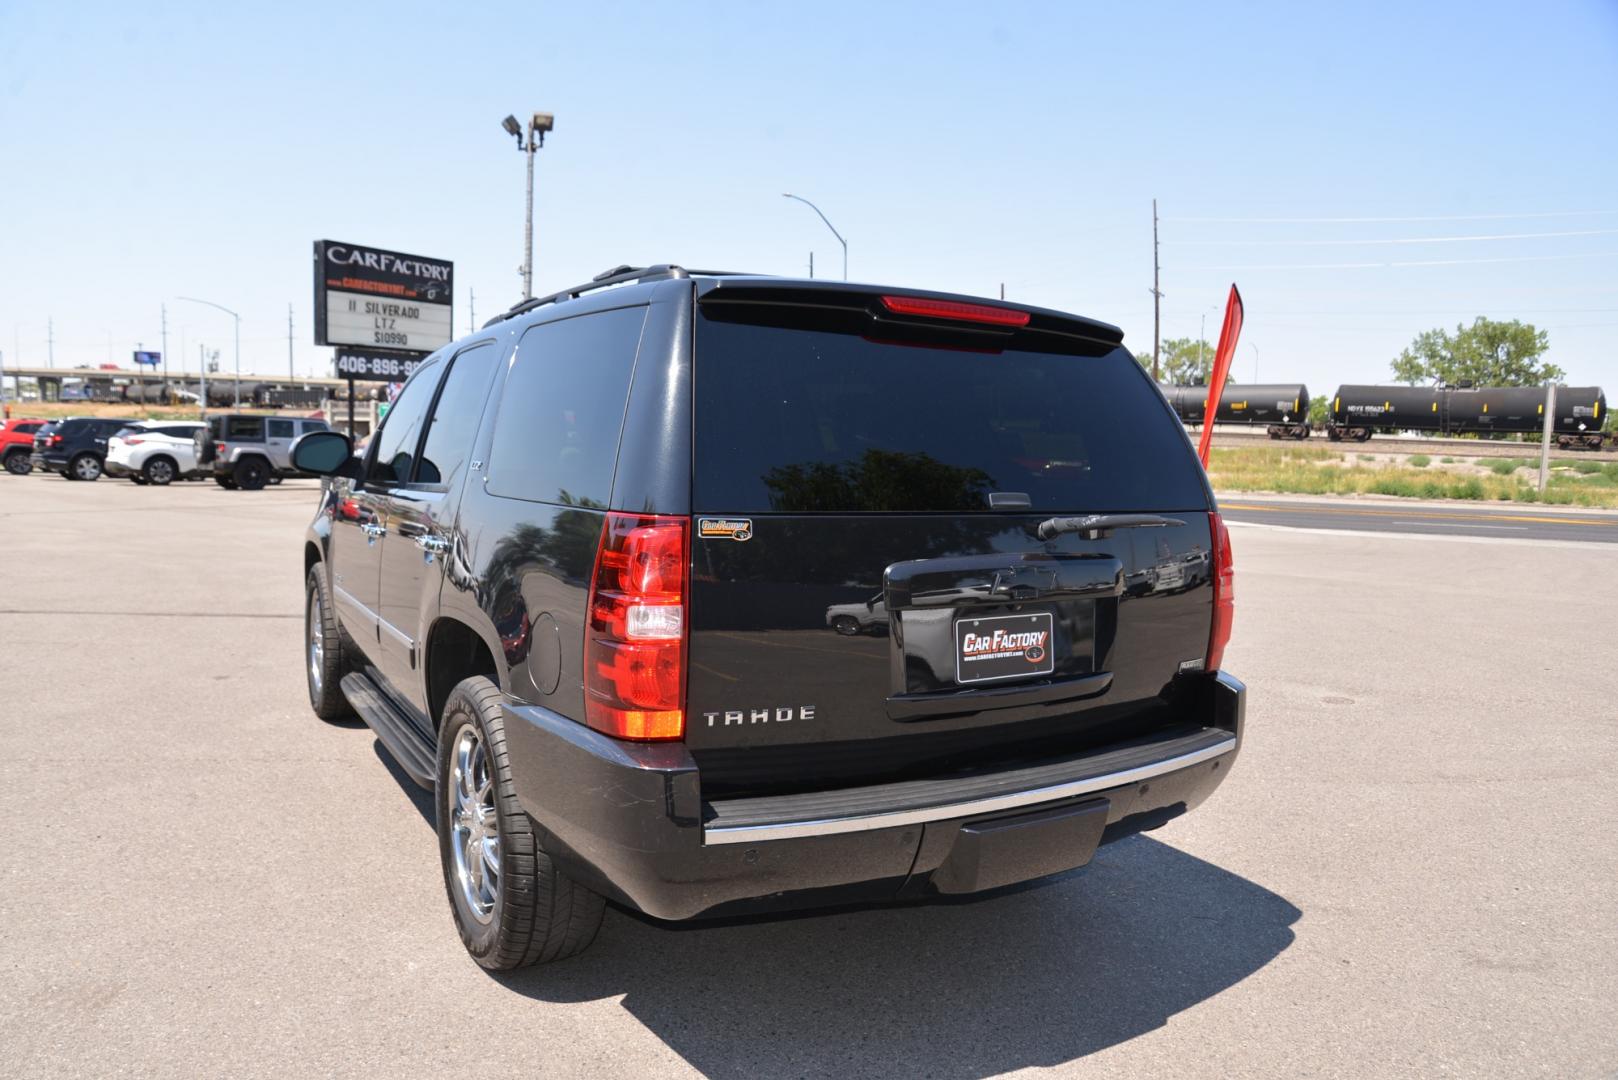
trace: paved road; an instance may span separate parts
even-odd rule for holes
[[[1388,500],[1315,500],[1232,494],[1220,496],[1220,506],[1231,521],[1278,525],[1294,528],[1581,541],[1618,544],[1618,513],[1601,513],[1546,506],[1512,509],[1497,503],[1442,502],[1435,503]]]
[[[0,477],[0,641],[0,820],[0,1073],[10,1076],[927,1076],[963,1080],[1034,1068],[1087,1077],[1611,1076],[1618,1062],[1618,844],[1618,714],[1611,691],[1612,636],[1580,627],[1618,604],[1610,548],[1487,544],[1246,529],[1238,542],[1238,621],[1228,665],[1252,684],[1248,743],[1227,785],[1199,811],[1151,835],[1107,847],[1086,871],[973,903],[671,928],[611,910],[595,947],[579,959],[514,977],[490,978],[464,956],[448,916],[426,801],[386,761],[365,728],[321,724],[307,711],[300,667],[298,543],[313,493],[305,483],[250,493]]]

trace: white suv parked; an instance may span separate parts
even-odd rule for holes
[[[199,422],[147,421],[134,423],[114,434],[108,441],[105,471],[111,476],[126,476],[138,484],[164,485],[198,470],[195,447],[195,434],[206,426]]]

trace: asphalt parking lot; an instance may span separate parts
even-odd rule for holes
[[[1153,834],[1105,848],[1085,871],[969,903],[672,928],[611,909],[596,945],[580,958],[513,977],[489,977],[464,955],[447,913],[427,800],[388,762],[365,727],[323,725],[307,709],[300,659],[299,541],[315,495],[310,481],[245,494],[194,483],[159,489],[0,476],[6,558],[0,571],[1,813],[11,826],[0,856],[0,1066],[8,1076],[203,1075],[918,1075],[967,1079],[1042,1067],[1084,1076],[1610,1076],[1618,1065],[1618,701],[1613,694],[1618,579],[1608,545],[1301,532],[1235,526],[1238,620],[1226,665],[1251,685],[1248,741],[1229,782],[1201,810]]]

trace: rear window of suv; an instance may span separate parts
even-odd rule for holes
[[[1129,353],[1121,347],[1097,356],[1018,351],[987,352],[874,341],[854,334],[729,321],[699,314],[695,344],[696,506],[699,513],[764,513],[974,512],[990,510],[989,493],[1026,493],[1030,513],[1187,510],[1206,509],[1207,491],[1184,432]]]

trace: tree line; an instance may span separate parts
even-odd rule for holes
[[[1521,320],[1502,321],[1479,317],[1470,324],[1458,324],[1453,333],[1441,327],[1422,332],[1390,363],[1394,380],[1409,384],[1500,386],[1537,386],[1566,378],[1562,367],[1540,360],[1549,347],[1547,332]],[[1167,339],[1161,344],[1160,379],[1166,385],[1189,385],[1206,382],[1213,363],[1215,346],[1205,340],[1186,338]],[[1151,371],[1153,358],[1150,349],[1133,354],[1146,370]]]

